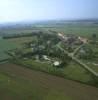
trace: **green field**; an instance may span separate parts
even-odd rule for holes
[[[6,51],[11,50],[18,48],[21,48],[25,45],[23,44],[29,42],[33,40],[33,37],[22,37],[20,38],[8,39],[4,39],[0,38],[0,60],[8,59],[9,57],[6,53]]]
[[[9,64],[4,64],[0,65],[0,99],[3,100],[93,100],[91,99],[96,100],[98,99],[98,89],[94,87],[89,86],[82,84],[69,80],[68,80],[54,76],[37,71],[34,71],[27,68],[23,68],[23,67],[8,63]]]
[[[17,48],[16,47],[16,45],[11,42],[6,41],[8,40],[0,39],[0,60],[8,59],[9,57],[5,52],[9,50]]]
[[[23,44],[26,43],[30,42],[34,40],[34,37],[30,36],[32,37],[23,37],[17,38],[7,39],[8,42],[14,43],[17,47],[17,48],[21,48],[25,45]]]
[[[59,32],[64,32],[66,34],[73,34],[82,36],[86,37],[90,37],[93,33],[96,33],[97,35],[98,31],[98,24],[96,24],[90,23],[90,24],[85,22],[81,23],[82,22],[78,23],[68,23],[62,24],[54,25],[47,23],[46,25],[42,24],[44,25],[40,24],[36,25],[31,25],[31,27],[27,27],[26,29],[26,27],[24,28],[22,27],[14,29],[12,28],[1,30],[0,31],[1,33],[8,34],[27,34],[25,33],[29,34],[27,33],[32,33],[32,31],[38,30],[36,31],[40,30],[44,31],[51,30]]]
[[[45,30],[43,29],[48,30],[53,30],[59,32],[64,32],[66,34],[73,34],[86,37],[91,37],[92,34],[95,33],[97,34],[98,32],[98,25],[93,26],[95,25],[88,25],[90,24],[84,25],[86,24],[80,25],[82,24],[70,25],[66,25],[68,24],[58,27],[53,26],[55,27],[49,27],[51,28],[47,27],[44,28],[43,26],[41,29]]]

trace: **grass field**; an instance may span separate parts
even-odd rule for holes
[[[64,32],[66,34],[73,34],[86,37],[91,37],[93,33],[96,33],[97,35],[98,31],[98,25],[95,26],[91,25],[79,25],[75,24],[77,25],[64,25],[61,27],[50,27],[52,28],[44,27],[46,28],[42,27],[42,29],[51,30],[53,30],[59,32]]]
[[[9,50],[12,50],[17,48],[21,48],[25,45],[22,44],[25,43],[29,42],[33,40],[33,37],[22,37],[20,38],[8,39],[4,39],[0,38],[0,60],[3,60],[9,58],[9,57],[5,52]]]
[[[10,34],[16,34],[27,33],[31,33],[32,32],[32,28],[27,29],[23,28],[18,28],[14,29],[12,28],[8,28],[10,29],[6,29],[0,30],[1,33],[3,33],[7,34],[5,33]]]
[[[2,64],[4,65],[0,65],[0,100],[34,100],[98,100],[98,88],[93,87],[82,84],[72,81],[61,78],[54,76],[50,75],[37,71],[38,72],[25,68],[12,64]]]
[[[84,22],[86,23],[80,23],[82,22],[74,24],[72,23],[68,23],[56,25],[46,24],[48,25],[41,25],[43,24],[36,25],[36,27],[33,26],[33,25],[30,27],[26,28],[25,26],[25,28],[19,27],[21,28],[12,29],[14,28],[10,29],[12,28],[1,30],[0,31],[1,33],[10,34],[15,34],[28,33],[32,33],[33,30],[43,30],[41,31],[47,30],[45,31],[50,30],[51,30],[59,32],[64,32],[66,34],[71,34],[69,33],[82,36],[86,37],[90,37],[93,33],[96,33],[97,35],[98,31],[98,24],[94,25],[95,24],[91,24]]]
[[[8,42],[11,42],[13,43],[18,47],[20,48],[25,45],[22,44],[30,42],[35,38],[33,37],[19,37],[21,38],[17,38],[7,39]]]
[[[9,50],[14,49],[16,48],[15,44],[14,44],[11,42],[6,41],[8,40],[0,39],[0,60],[3,60],[9,58],[9,57],[5,52]]]

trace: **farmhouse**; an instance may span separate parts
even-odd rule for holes
[[[56,61],[52,64],[55,66],[59,66],[60,64],[60,62],[58,61]]]
[[[81,42],[86,43],[88,43],[88,39],[87,38],[83,38],[79,36],[78,38]]]
[[[43,58],[46,60],[50,61],[50,59],[45,55],[43,55]]]
[[[58,33],[58,35],[60,38],[61,39],[65,41],[69,40],[68,39],[68,37],[64,36],[63,33]]]

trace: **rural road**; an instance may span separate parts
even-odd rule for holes
[[[74,50],[73,55],[74,57],[77,53],[85,44],[83,44],[81,45]]]
[[[79,64],[83,67],[88,71],[94,75],[96,77],[98,77],[98,73],[97,73],[85,64],[75,57],[74,56],[74,55],[77,51],[78,50],[83,46],[81,46],[77,49],[73,52],[75,53],[70,53],[62,48],[60,45],[57,45],[58,48],[66,54],[74,61]]]

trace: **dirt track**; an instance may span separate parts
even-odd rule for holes
[[[64,94],[71,97],[75,100],[98,100],[98,88],[97,88],[83,84],[78,83],[73,81],[64,79],[59,77],[53,76],[42,72],[36,71],[31,70],[17,65],[11,64],[1,64],[0,66],[0,70],[10,74],[14,76],[20,77],[30,81],[34,83],[36,83],[45,88],[48,89],[48,88],[51,89],[62,91]]]

